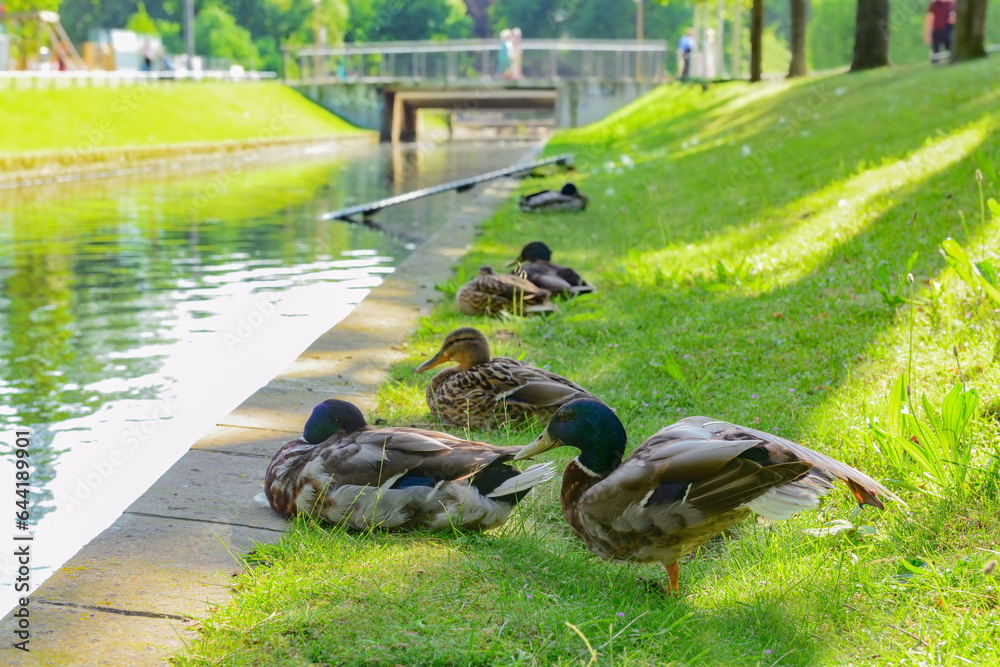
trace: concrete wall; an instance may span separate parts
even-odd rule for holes
[[[308,98],[351,123],[362,128],[381,131],[383,141],[394,135],[408,141],[411,131],[393,133],[392,128],[398,125],[405,130],[415,129],[415,123],[407,123],[405,118],[398,118],[393,123],[393,114],[406,113],[406,105],[396,104],[395,88],[401,93],[447,91],[449,87],[430,81],[425,81],[412,88],[379,84],[350,82],[324,85],[298,85],[293,87]],[[550,91],[554,87],[557,93],[554,113],[557,127],[564,128],[580,127],[600,120],[656,87],[656,83],[616,80],[555,80],[546,82]],[[500,89],[513,95],[517,94],[516,88],[528,88],[526,81],[518,81],[509,92],[501,83]],[[494,104],[480,104],[484,108],[493,108],[504,105],[497,95]]]
[[[557,127],[562,128],[581,127],[603,119],[615,111],[655,88],[658,84],[646,82],[626,81],[572,80],[561,80],[556,85],[558,93],[555,114]]]
[[[327,85],[294,85],[292,88],[346,121],[363,129],[382,130],[385,101],[379,86],[366,83],[347,82]]]

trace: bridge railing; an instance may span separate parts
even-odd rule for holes
[[[288,80],[301,83],[351,81],[376,83],[409,80],[415,81],[429,79],[451,81],[512,78],[501,73],[499,40],[454,40],[443,42],[396,42],[350,43],[340,47],[302,48],[285,51],[285,73]],[[663,79],[667,44],[662,41],[600,40],[552,40],[530,39],[521,41],[521,78],[530,80],[545,79],[589,79],[658,81]]]

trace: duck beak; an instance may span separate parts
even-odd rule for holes
[[[439,352],[429,359],[416,367],[415,372],[421,372],[436,366],[449,360],[444,354],[444,350],[439,350]]]
[[[516,265],[520,263],[520,258],[519,258],[512,260],[504,265],[505,269]]]
[[[538,438],[528,445],[523,448],[514,456],[513,460],[521,460],[535,456],[558,446],[558,445],[549,435],[546,429]]]

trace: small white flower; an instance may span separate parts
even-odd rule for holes
[[[842,198],[838,202],[838,207],[842,208],[847,206],[848,205],[848,201],[847,200]]]
[[[742,152],[743,157],[747,157],[751,155],[752,153],[752,149],[747,145],[743,145],[741,149],[741,154]]]

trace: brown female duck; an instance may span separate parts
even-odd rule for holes
[[[547,420],[558,407],[573,399],[590,395],[584,388],[557,374],[504,357],[491,358],[488,341],[482,333],[475,328],[465,327],[454,330],[447,335],[439,351],[431,358],[416,368],[418,373],[448,361],[455,361],[459,365],[443,370],[434,376],[427,388],[426,399],[431,412],[440,420],[468,428],[484,428],[535,415],[542,421]]]
[[[535,285],[550,292],[555,296],[570,297],[584,293],[591,293],[595,291],[594,287],[587,282],[572,268],[551,263],[552,251],[544,242],[536,241],[527,244],[523,247],[518,258],[509,264],[517,265],[513,271],[522,271],[525,277]]]
[[[539,312],[549,312],[555,309],[550,300],[550,291],[538,287],[524,277],[516,275],[497,275],[490,266],[481,266],[478,275],[461,287],[456,294],[456,304],[461,311],[471,315],[485,314],[492,315],[505,311],[518,315]]]
[[[679,559],[753,512],[770,519],[786,519],[803,510],[817,507],[818,499],[832,488],[835,477],[845,481],[859,503],[884,509],[878,494],[902,502],[881,484],[846,464],[780,437],[757,430],[703,417],[687,417],[655,433],[623,461],[627,435],[621,422],[607,406],[593,399],[578,399],[559,408],[538,440],[521,450],[514,460],[529,457],[562,445],[579,449],[581,454],[570,462],[564,472],[561,497],[564,516],[575,534],[583,540],[589,550],[602,558],[643,562],[659,561],[668,569],[671,590],[678,591]]]
[[[425,527],[435,529],[463,528],[482,531],[501,525],[530,489],[552,477],[553,471],[549,465],[534,465],[521,472],[509,464],[519,448],[498,447],[429,430],[409,428],[376,428],[367,424],[360,410],[349,402],[331,399],[317,405],[306,423],[303,436],[285,444],[274,456],[265,475],[265,493],[273,510],[286,517],[303,511],[333,524],[345,524],[356,529]]]

